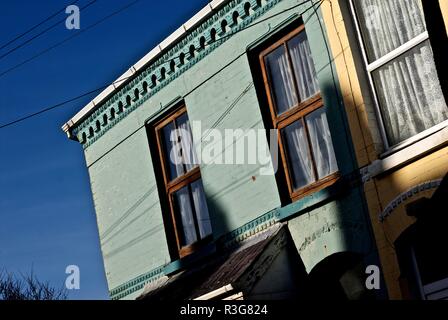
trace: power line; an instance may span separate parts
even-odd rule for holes
[[[6,74],[33,60],[39,57],[57,47],[69,41],[83,33],[95,27],[110,18],[126,10],[141,0],[136,0],[118,10],[113,12],[87,27],[82,29],[78,32],[71,36],[45,49],[37,54],[6,70],[0,73],[0,78]]]
[[[33,31],[40,26],[46,22],[50,20],[56,16],[60,13],[64,11],[65,11],[66,7],[64,7],[51,15],[42,21],[32,27],[14,38],[1,46],[0,49],[1,50],[9,45],[14,42],[23,37],[27,34]],[[70,5],[75,5],[76,3],[80,1],[81,0],[76,0]]]
[[[63,106],[69,103],[77,100],[88,95],[106,88],[110,86],[108,85],[101,87],[82,94],[78,96],[41,110],[34,113],[17,119],[6,124],[0,125],[0,129],[2,129],[26,120],[33,117],[52,110]],[[281,14],[289,11],[308,2],[312,2],[312,6],[311,6],[303,11],[298,15],[303,15],[314,7],[317,3],[313,3],[312,0],[307,0],[302,2],[284,10],[277,13],[266,18],[256,22],[256,24],[266,21]],[[253,26],[255,24],[252,24],[232,33],[232,35],[245,30]],[[240,54],[228,64],[219,70],[217,71],[219,72],[232,63],[238,59],[242,55]],[[130,76],[113,83],[114,84],[120,83],[132,77]],[[210,45],[216,42],[221,40],[225,37],[221,37],[213,42],[208,43],[207,45]],[[164,64],[181,56],[179,55],[168,60],[164,62]],[[141,0],[137,0],[126,6],[128,7]],[[193,91],[200,86],[196,86],[189,94]],[[322,4],[323,0],[318,3]],[[0,74],[0,78],[1,76],[4,74]],[[64,41],[68,41],[67,39]],[[92,27],[93,25],[89,26]]]
[[[219,38],[204,45],[206,46],[210,45],[216,42],[221,41],[227,38],[232,36],[237,33],[257,25],[265,21],[273,18],[284,13],[294,9],[302,5],[313,1],[311,0],[306,0],[289,8],[272,15],[264,19],[262,19],[256,22],[229,34]],[[59,46],[68,41],[90,28],[95,27],[92,25],[84,29],[71,37],[70,37],[44,50],[32,57],[0,73],[0,78],[6,74],[31,61]],[[179,58],[179,56],[177,56],[163,62],[166,63]],[[138,0],[135,2],[140,1]],[[130,4],[133,5],[134,3]]]
[[[78,96],[69,99],[51,106],[43,109],[34,113],[28,115],[10,122],[2,125],[0,125],[0,129],[2,129],[28,119],[41,114],[52,110],[84,97],[96,92],[104,89],[108,87],[110,85],[106,85],[90,91],[84,93]],[[127,77],[113,83],[111,84],[117,84],[122,82],[126,80],[131,77]]]
[[[66,21],[66,20],[65,16],[64,18],[60,20],[55,23],[29,39],[24,42],[13,48],[9,51],[1,55],[0,56],[0,60],[4,58],[10,54],[21,48],[27,44],[31,42],[37,38],[51,30],[57,26],[61,23]],[[79,9],[81,10],[85,9],[93,4],[98,0],[93,0],[87,4]]]
[[[247,53],[244,51],[234,58],[214,73],[205,79],[200,83],[189,91],[190,92],[185,93],[184,97],[188,96],[199,88],[204,84],[211,80],[214,76],[218,74],[231,65]],[[131,137],[140,130],[146,126],[146,122],[144,124],[139,126],[129,134],[122,139],[101,155],[90,164],[87,167],[90,168],[124,142]],[[301,12],[299,15],[303,15],[314,7],[318,3],[314,4],[313,5]],[[145,122],[149,121],[158,115],[158,113],[155,113]],[[320,0],[320,5],[326,0]],[[225,112],[230,108],[229,106]],[[309,0],[305,2],[310,2]],[[224,118],[219,121],[222,121],[225,117]],[[163,111],[165,110],[160,110]]]

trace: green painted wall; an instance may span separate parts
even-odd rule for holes
[[[362,205],[362,199],[358,190],[352,188],[351,192],[323,205],[316,209],[308,211],[288,221],[288,226],[292,237],[308,273],[320,262],[326,257],[334,253],[347,252],[366,254],[372,250],[372,240],[369,235],[368,225],[366,222],[365,210]]]
[[[144,125],[146,120],[160,112],[160,108],[179,96],[184,97],[190,121],[201,120],[203,129],[209,128],[252,81],[246,50],[247,46],[274,29],[294,13],[303,11],[306,5],[285,13],[247,30],[238,33],[168,85],[121,121],[84,151],[89,172],[108,283],[112,289],[150,270],[170,262],[155,182],[154,173]],[[201,165],[202,178],[209,203],[214,234],[216,238],[240,226],[281,205],[274,176],[260,176],[259,165]],[[347,140],[342,109],[338,102],[321,30],[314,15],[308,22],[309,12],[304,19],[325,103],[328,109],[328,117],[334,140],[339,167],[343,173],[351,172],[354,166],[350,144]],[[291,220],[289,226],[299,250],[308,237],[328,225],[332,225],[343,219],[342,215],[353,215],[353,219],[359,223],[362,198],[355,192],[341,202],[333,202]],[[254,86],[238,102],[217,128],[264,128]],[[302,250],[306,266],[310,268],[327,254],[344,249],[340,228],[335,227]],[[297,4],[296,0],[283,0],[259,20]],[[201,138],[194,132],[195,144]],[[327,251],[322,251],[323,244],[327,246]],[[238,59],[226,67],[229,63],[240,55]]]

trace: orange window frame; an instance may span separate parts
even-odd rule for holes
[[[202,178],[199,165],[172,180],[169,177],[169,168],[167,168],[167,161],[168,157],[165,152],[161,130],[171,122],[175,124],[175,120],[187,112],[185,104],[181,106],[158,122],[154,125],[158,152],[160,159],[166,195],[169,203],[171,223],[174,230],[175,237],[178,253],[181,258],[190,254],[202,247],[205,244],[209,242],[212,236],[210,235],[202,239],[200,238],[198,230],[198,221],[195,213],[192,215],[195,222],[195,230],[199,240],[189,245],[183,246],[181,244],[181,236],[180,231],[182,227],[180,219],[177,215],[173,197],[175,192]]]
[[[310,113],[324,106],[322,97],[320,92],[304,101],[298,99],[298,103],[290,109],[279,115],[277,113],[265,61],[265,57],[279,47],[284,46],[291,74],[294,75],[292,60],[287,45],[288,41],[306,30],[304,24],[281,38],[270,45],[259,54],[259,61],[261,68],[265,90],[272,120],[274,129],[278,129],[278,143],[283,166],[286,178],[286,182],[291,200],[295,201],[305,196],[320,190],[333,184],[339,179],[340,175],[339,170],[321,179],[318,179],[317,168],[310,140],[310,133],[305,118]],[[313,168],[313,173],[316,181],[299,189],[294,190],[291,174],[290,164],[288,158],[287,150],[280,131],[295,121],[301,121],[306,133],[307,145]],[[299,98],[300,96],[295,76],[292,76],[295,92]]]

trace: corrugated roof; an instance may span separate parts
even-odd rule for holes
[[[145,288],[144,292],[139,299],[160,300],[194,299],[203,295],[221,288],[229,284],[236,284],[243,277],[262,255],[262,254],[275,239],[282,229],[286,229],[281,224],[277,224],[263,232],[250,238],[232,252],[224,254],[220,257],[215,257],[213,260],[189,270],[175,275],[155,285],[151,285]]]

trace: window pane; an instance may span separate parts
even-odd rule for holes
[[[193,215],[192,205],[191,204],[189,190],[188,186],[185,186],[178,191],[173,194],[173,200],[174,200],[178,215],[181,219],[181,230],[178,230],[180,236],[181,246],[185,246],[193,243],[197,241],[197,237]]]
[[[315,181],[314,175],[312,169],[312,161],[308,149],[305,130],[301,121],[299,120],[281,130],[281,133],[286,143],[287,154],[289,163],[289,169],[294,190],[295,189],[299,189]]]
[[[281,46],[269,54],[265,58],[265,62],[270,84],[271,90],[275,104],[277,114],[281,114],[297,104],[298,100],[294,87],[293,80],[284,46]]]
[[[186,170],[188,171],[195,167],[198,163],[198,162],[193,142],[192,137],[190,125],[187,113],[183,113],[180,117],[176,119],[176,123],[179,130],[179,134],[181,142],[182,155]]]
[[[385,127],[390,145],[394,145],[447,119],[448,119],[448,112],[437,74],[430,44],[426,41],[378,69],[372,73],[377,91]]]
[[[211,224],[208,209],[206,199],[201,178],[191,184],[192,193],[193,197],[194,205],[198,222],[201,240],[212,233]]]
[[[310,136],[312,148],[319,179],[323,178],[338,170],[332,142],[327,120],[325,109],[326,108],[322,107],[313,112],[306,117],[306,120]]]
[[[288,42],[288,47],[293,65],[294,73],[299,92],[300,100],[304,101],[319,92],[319,87],[317,81],[315,69],[306,33],[302,32]]]
[[[357,0],[353,2],[355,6],[365,44],[368,57],[370,62],[374,61],[407,42],[425,31],[426,27],[420,0]]]
[[[174,142],[178,136],[175,130],[174,124],[171,122],[162,128],[161,132],[164,151],[165,157],[165,166],[168,172],[169,178],[170,181],[185,173],[184,172],[179,144]]]

